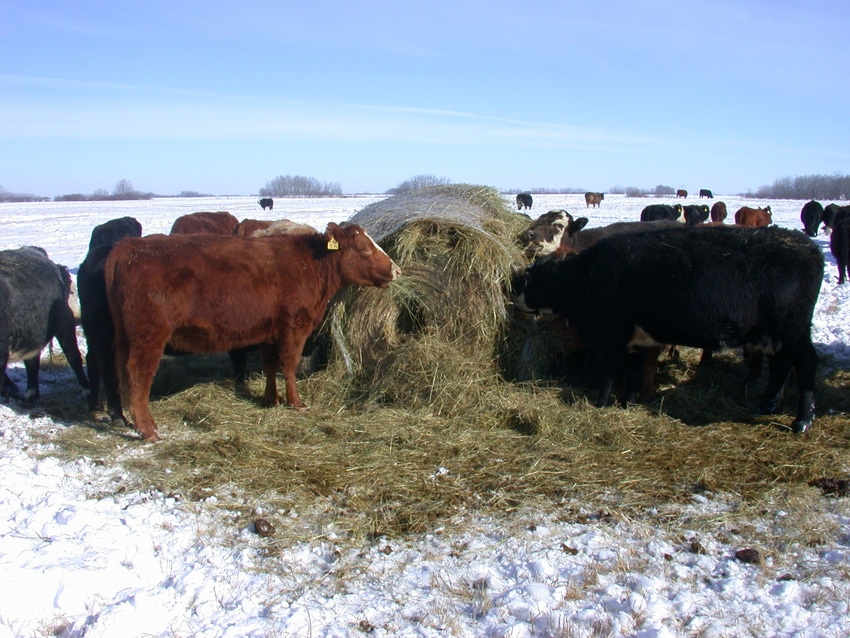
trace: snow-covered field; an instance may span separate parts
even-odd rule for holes
[[[530,510],[499,519],[471,517],[425,535],[400,539],[381,539],[358,547],[307,538],[270,556],[254,529],[240,526],[210,498],[204,503],[186,503],[155,492],[127,493],[114,489],[124,471],[84,457],[67,463],[51,456],[50,434],[68,426],[0,404],[0,636],[128,637],[139,636],[445,636],[552,637],[795,636],[840,638],[850,636],[850,506],[847,499],[813,499],[812,524],[827,530],[825,546],[790,543],[776,558],[770,552],[762,565],[751,565],[734,557],[745,537],[697,535],[687,522],[737,508],[735,495],[700,494],[665,521],[606,518],[567,523]],[[84,258],[92,227],[109,219],[131,214],[142,223],[145,233],[166,232],[178,215],[201,210],[228,210],[239,218],[290,219],[323,228],[327,221],[342,221],[381,196],[321,200],[276,200],[274,212],[262,212],[254,198],[156,199],[152,201],[0,204],[0,250],[28,244],[43,246],[54,261],[75,268]],[[826,236],[815,239],[826,253],[827,266],[812,335],[825,363],[850,370],[850,285],[838,287]],[[555,207],[590,217],[589,227],[638,218],[642,207],[655,201],[608,195],[599,209],[586,209],[582,196],[535,196],[533,217]],[[771,205],[775,224],[798,229],[801,201],[756,202],[719,196],[733,213],[740,205]],[[765,503],[748,522],[764,536],[782,527],[787,514],[780,504]],[[51,392],[50,384],[76,384],[71,373],[47,370],[42,373],[42,394]],[[23,367],[14,363],[9,374],[23,386]]]

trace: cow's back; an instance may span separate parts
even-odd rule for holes
[[[203,234],[230,235],[234,233],[239,224],[239,220],[228,211],[206,212],[202,211],[184,215],[175,220],[170,231],[170,235],[195,234]]]
[[[42,249],[28,246],[19,249],[0,251],[0,276],[3,306],[0,312],[3,316],[9,347],[13,354],[12,360],[18,359],[20,354],[29,354],[35,349],[39,350],[51,339],[70,310],[67,306],[70,281],[64,279],[62,269],[51,261]]]

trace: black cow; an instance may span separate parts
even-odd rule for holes
[[[114,336],[114,329],[106,295],[104,268],[106,258],[116,243],[127,237],[142,237],[142,226],[135,218],[125,217],[108,221],[95,227],[92,231],[88,253],[78,269],[77,281],[81,308],[81,321],[87,344],[86,362],[91,388],[89,396],[89,407],[92,411],[101,409],[100,388],[102,382],[107,404],[107,412],[113,425],[127,425],[127,420],[123,413],[112,348]]]
[[[699,194],[699,198],[701,198],[705,197],[710,199],[713,198],[713,194],[711,190],[707,189],[700,189]]]
[[[839,217],[834,223],[830,239],[830,250],[836,261],[839,275],[838,280],[839,285],[845,283],[850,262],[850,214],[839,215]]]
[[[113,219],[98,225],[93,229],[90,237],[89,250],[101,245],[112,246],[120,240],[126,237],[140,237],[142,232],[141,224],[135,218],[127,216],[121,218]]]
[[[805,431],[814,420],[814,392],[817,357],[810,335],[811,321],[823,276],[824,260],[820,249],[800,232],[775,227],[739,228],[720,226],[697,230],[682,228],[639,234],[623,234],[609,237],[577,255],[561,260],[545,258],[532,264],[515,284],[517,305],[529,312],[547,309],[565,318],[577,331],[582,342],[597,351],[601,382],[596,405],[606,406],[615,380],[624,367],[627,350],[667,343],[714,350],[742,346],[765,351],[770,361],[768,382],[758,413],[774,413],[792,365],[795,370],[799,388],[797,415],[791,427],[796,434]]]
[[[526,231],[522,234],[520,239],[526,244],[526,254],[530,257],[536,257],[552,253],[560,246],[562,238],[565,232],[573,233],[578,232],[588,223],[588,219],[584,217],[576,219],[564,209],[549,211],[539,216]]]
[[[82,389],[88,392],[89,386],[76,340],[76,319],[69,303],[72,286],[72,280],[68,269],[52,262],[41,247],[25,246],[18,249],[0,251],[0,367],[3,373],[1,396],[21,399],[25,405],[33,405],[39,397],[38,377],[41,351],[55,336]],[[27,375],[27,389],[22,398],[18,389],[6,373],[7,363],[23,360]]]
[[[804,231],[808,236],[813,237],[817,236],[819,226],[823,218],[823,214],[824,210],[822,205],[815,200],[811,200],[802,207],[800,217],[804,227]]]
[[[265,198],[258,199],[258,203],[264,211],[268,209],[269,210],[273,210],[273,199],[269,197]]]
[[[664,204],[653,204],[647,206],[641,211],[640,221],[653,221],[668,220],[679,221],[683,214],[683,208],[681,204],[670,205]]]
[[[824,207],[824,210],[822,218],[823,227],[825,234],[830,234],[836,221],[843,216],[850,214],[850,206],[841,206],[835,203],[832,203]]]
[[[528,209],[532,208],[533,199],[531,193],[520,193],[516,195],[516,201],[518,210]]]
[[[695,226],[701,223],[708,221],[710,214],[710,208],[706,205],[688,205],[683,207],[683,215],[685,220],[685,224],[691,226]]]

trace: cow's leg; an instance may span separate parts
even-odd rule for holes
[[[264,395],[264,401],[266,405],[272,406],[280,404],[280,397],[277,390],[276,376],[280,369],[280,361],[276,344],[260,344],[259,349],[266,381]]]
[[[102,406],[100,400],[101,368],[100,361],[100,357],[95,355],[93,351],[93,345],[91,341],[88,342],[88,350],[85,358],[86,362],[86,367],[90,386],[88,398],[88,406],[91,411],[100,410]]]
[[[762,415],[766,415],[775,413],[782,395],[783,389],[789,375],[791,366],[791,361],[786,348],[782,348],[777,354],[768,355],[769,363],[769,371],[768,382],[762,398],[757,410],[757,414]]]
[[[762,373],[764,357],[765,356],[763,351],[759,349],[750,349],[745,347],[743,351],[744,360],[748,363],[748,374],[745,380],[746,385],[750,385],[755,384],[760,378]]]
[[[616,380],[623,370],[623,362],[626,350],[625,344],[621,347],[614,347],[610,345],[603,346],[599,348],[598,357],[598,367],[600,378],[600,382],[599,391],[596,402],[596,407],[604,407],[607,405]]]
[[[624,380],[620,403],[624,406],[644,401],[651,394],[661,348],[654,347],[652,348],[639,348],[635,351],[627,354],[623,374]]]
[[[797,434],[805,432],[813,424],[815,407],[814,396],[817,362],[817,354],[812,342],[808,340],[795,349],[792,359],[798,382],[798,408],[797,415],[791,426],[793,432]]]
[[[309,329],[305,334],[299,335],[295,334],[291,334],[283,339],[278,347],[281,369],[285,383],[286,400],[289,405],[295,408],[302,409],[307,407],[300,398],[297,388],[296,378],[296,374],[301,355],[303,351],[306,340],[310,333]]]
[[[149,407],[150,389],[164,349],[167,338],[161,340],[146,342],[144,349],[130,345],[125,364],[124,377],[126,381],[129,409],[136,428],[142,435],[145,442],[157,442],[161,440],[157,432],[157,428]]]
[[[76,330],[73,318],[69,311],[58,331],[56,337],[65,356],[76,377],[79,384],[86,392],[87,397],[90,389],[90,385],[83,366],[82,358],[77,344],[76,335]]]
[[[23,405],[31,406],[35,404],[39,397],[39,386],[38,382],[40,366],[40,352],[33,357],[24,361],[27,377],[27,388],[22,400]]]
[[[247,377],[247,360],[250,347],[229,350],[228,354],[234,369],[234,379],[237,384],[244,384]]]
[[[115,362],[110,349],[105,349],[106,355],[99,353],[99,364],[102,370],[102,381],[107,404],[107,412],[113,426],[119,426],[126,427],[128,423],[123,411],[116,369],[115,368]]]

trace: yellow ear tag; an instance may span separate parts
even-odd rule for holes
[[[327,244],[327,249],[330,250],[338,250],[339,248],[339,242],[333,237],[331,237]]]

